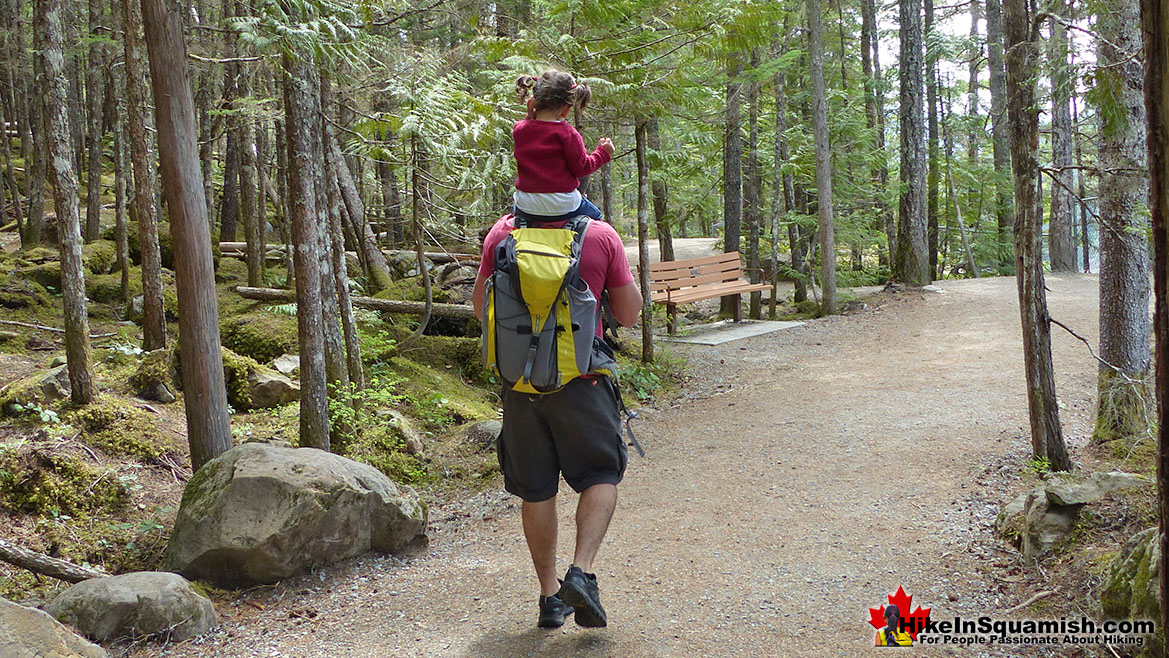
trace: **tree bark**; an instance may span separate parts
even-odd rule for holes
[[[809,30],[809,71],[812,87],[814,145],[815,149],[817,198],[819,221],[819,243],[821,254],[821,315],[836,314],[836,255],[834,237],[835,232],[833,210],[832,182],[823,70],[823,54],[821,13],[819,0],[807,0]]]
[[[922,286],[931,283],[927,236],[926,187],[926,139],[922,104],[923,70],[921,0],[905,0],[900,3],[900,52],[899,71],[900,93],[901,190],[899,204],[897,250],[894,262],[894,278],[908,286]]]
[[[71,583],[77,583],[89,579],[107,577],[109,574],[99,570],[79,565],[43,554],[24,547],[13,544],[0,538],[0,560],[35,573]]]
[[[330,224],[334,213],[340,213],[339,200],[333,192],[336,173],[326,164],[325,151],[328,146],[324,138],[324,129],[327,114],[323,111],[330,105],[330,89],[325,76],[318,74],[316,92],[321,110],[316,117],[316,124],[312,136],[312,146],[313,168],[319,220],[317,226],[321,276],[320,280],[322,313],[325,342],[326,380],[329,386],[348,388],[349,380],[344,341],[342,335],[339,301],[333,264],[332,244]],[[340,426],[331,426],[334,439],[343,438]],[[344,263],[343,253],[340,261]]]
[[[260,221],[258,207],[257,163],[255,117],[241,114],[236,119],[238,123],[238,135],[240,139],[239,183],[240,215],[244,227],[245,239],[249,245],[247,264],[249,285],[263,285],[263,226]],[[246,97],[251,94],[248,72],[241,70],[237,87],[239,97]]]
[[[1130,440],[1147,432],[1151,412],[1146,380],[1149,373],[1149,272],[1147,236],[1148,225],[1143,212],[1147,192],[1145,172],[1147,151],[1144,98],[1142,89],[1143,75],[1140,61],[1130,56],[1141,47],[1139,0],[1118,0],[1096,18],[1100,37],[1097,56],[1102,68],[1096,73],[1113,93],[1108,102],[1116,106],[1097,113],[1104,118],[1100,126],[1099,161],[1103,171],[1100,182],[1100,290],[1099,301],[1100,357],[1116,369],[1100,364],[1098,384],[1098,414],[1094,437],[1098,442],[1120,437]]]
[[[675,260],[670,222],[668,214],[668,187],[665,172],[660,170],[664,157],[661,148],[658,120],[654,118],[647,121],[647,146],[653,153],[659,164],[659,171],[651,174],[652,182],[653,209],[656,231],[659,242],[660,262]]]
[[[44,74],[40,66],[33,66],[33,81],[31,85],[32,96],[29,100],[30,130],[33,143],[31,173],[28,184],[28,213],[25,238],[21,243],[30,246],[39,244],[46,240],[44,206],[49,154],[45,115],[44,99],[46,95]]]
[[[927,50],[925,59],[926,65],[927,129],[927,244],[930,278],[939,278],[938,269],[940,190],[940,174],[938,144],[939,140],[938,109],[939,98],[938,91],[938,69],[936,57],[929,55]],[[924,0],[924,36],[927,43],[934,29],[934,11],[933,0]]]
[[[1026,0],[1007,0],[1004,4],[1007,44],[1006,79],[1009,101],[1008,112],[1010,129],[1016,210],[1014,225],[1017,282],[1021,316],[1027,393],[1034,460],[1047,459],[1052,470],[1065,471],[1072,467],[1063,439],[1056,396],[1051,355],[1050,317],[1048,313],[1044,282],[1042,250],[1041,218],[1036,210],[1035,199],[1038,168],[1038,109],[1035,97],[1038,49]]]
[[[316,94],[314,54],[302,48],[283,55],[284,77],[285,124],[288,147],[288,179],[295,269],[301,365],[300,445],[328,450],[330,445],[327,388],[325,367],[323,319],[321,309],[321,275],[319,257],[319,232],[320,214],[318,209],[313,168],[312,133],[318,129],[319,99]]]
[[[144,349],[150,351],[166,347],[166,333],[161,272],[161,256],[158,239],[159,212],[155,196],[157,184],[154,157],[146,130],[149,120],[147,110],[147,69],[142,57],[139,33],[142,25],[142,16],[136,0],[123,0],[124,47],[128,127],[134,183],[134,207],[138,225],[143,283],[143,321]]]
[[[747,86],[748,131],[747,160],[744,169],[744,216],[748,226],[748,249],[747,257],[748,277],[751,283],[759,283],[761,279],[760,260],[760,239],[762,219],[762,181],[758,157],[759,130],[758,126],[759,104],[759,83],[753,79]],[[749,294],[749,318],[757,320],[761,318],[761,291],[756,291]],[[750,66],[753,70],[759,68],[759,55],[756,49],[752,53]]]
[[[88,5],[89,32],[91,41],[88,48],[88,59],[85,77],[85,93],[88,117],[87,164],[87,201],[85,229],[83,233],[86,243],[97,239],[100,229],[101,190],[102,140],[102,91],[101,70],[104,46],[97,40],[102,32],[101,19],[104,4],[99,0],[89,0]]]
[[[375,293],[389,286],[392,280],[384,255],[380,250],[376,236],[369,224],[367,219],[365,206],[358,191],[351,171],[342,154],[335,138],[330,141],[329,154],[332,158],[334,167],[338,174],[338,181],[341,194],[346,209],[359,235],[357,248],[363,255],[362,262],[368,264],[366,274],[370,291]]]
[[[1157,453],[1155,458],[1158,496],[1159,560],[1154,568],[1159,569],[1158,586],[1162,602],[1169,596],[1169,156],[1169,38],[1169,4],[1162,0],[1142,0],[1141,17],[1145,59],[1144,97],[1148,120],[1147,145],[1148,149],[1154,262],[1155,312],[1153,325],[1156,338],[1156,367]],[[1169,606],[1161,605],[1160,628],[1169,628]]]
[[[650,261],[648,248],[649,230],[648,210],[650,190],[647,153],[647,119],[639,116],[635,125],[635,144],[637,175],[637,214],[639,257],[638,262],[639,282],[643,297],[641,317],[642,333],[642,363],[652,363],[655,358],[653,338],[653,322],[649,278]]]
[[[727,66],[727,72],[729,80],[726,90],[723,175],[724,200],[723,227],[725,253],[740,251],[740,239],[743,205],[742,201],[741,138],[741,91],[742,83],[737,79],[743,69],[740,53],[731,53]],[[727,314],[731,312],[731,300],[725,296],[720,303],[720,313]]]
[[[171,0],[141,0],[155,105],[160,165],[175,247],[175,272],[179,309],[179,346],[183,359],[182,375],[189,444],[193,471],[232,447],[232,441],[220,342],[217,302],[211,248],[207,238],[209,226],[196,141],[195,109],[186,66],[186,49],[181,13]]]
[[[1073,235],[1074,231],[1073,202],[1071,197],[1073,157],[1073,128],[1070,108],[1072,84],[1069,74],[1069,52],[1066,28],[1057,20],[1050,22],[1051,34],[1047,44],[1052,92],[1052,110],[1051,119],[1053,164],[1056,181],[1052,186],[1049,216],[1049,249],[1052,272],[1076,272],[1076,249]],[[1066,5],[1061,3],[1056,6],[1061,16],[1066,14]]]
[[[93,375],[89,362],[89,335],[82,250],[78,181],[74,167],[74,155],[68,111],[69,84],[66,75],[66,56],[63,21],[65,12],[61,0],[38,0],[34,31],[40,39],[40,62],[45,78],[45,104],[59,242],[67,367],[71,386],[71,400],[76,405],[86,405],[93,400]]]
[[[234,60],[225,65],[224,74],[223,106],[229,113],[226,118],[227,127],[224,160],[222,195],[220,206],[219,239],[223,241],[235,241],[240,211],[240,191],[239,182],[242,142],[242,122],[239,116],[240,106],[238,101],[240,94],[238,86],[240,74],[240,65]],[[237,52],[237,38],[234,31],[227,31],[227,51],[233,54]],[[223,15],[225,19],[233,17],[235,0],[223,0]]]
[[[125,138],[125,114],[117,112],[114,118],[114,135],[113,139],[115,188],[115,240],[117,244],[117,260],[120,276],[123,306],[128,312],[133,297],[130,280],[130,260],[128,242],[127,211],[127,193],[128,145]],[[118,90],[119,97],[123,95],[124,85],[115,84],[114,89]]]
[[[795,211],[794,174],[789,170],[784,172],[784,166],[789,164],[791,159],[790,146],[787,137],[788,126],[786,108],[786,72],[781,67],[775,72],[774,81],[776,114],[773,176],[775,180],[773,200],[773,252],[772,256],[773,290],[771,302],[770,314],[773,319],[776,313],[778,274],[778,256],[776,252],[779,236],[778,226],[781,217]],[[799,255],[800,242],[797,234],[798,226],[794,221],[788,220],[789,242],[792,267],[798,274],[802,275],[802,264]],[[806,285],[803,279],[797,277],[795,281],[795,301],[804,301],[806,297]],[[788,52],[788,40],[790,33],[787,17],[785,15],[784,36],[779,45],[779,58]]]
[[[861,46],[862,73],[864,77],[866,125],[873,140],[872,150],[874,154],[870,160],[870,180],[875,190],[873,204],[878,229],[886,233],[887,249],[879,255],[880,266],[891,266],[896,249],[896,229],[893,223],[893,218],[885,201],[888,176],[884,131],[884,101],[880,76],[879,56],[876,41],[875,0],[861,0],[862,19]]]
[[[987,46],[990,84],[992,140],[996,195],[996,213],[999,237],[999,263],[1003,274],[1013,274],[1012,240],[1014,216],[1012,208],[1011,147],[1009,142],[1006,80],[1004,69],[1002,0],[986,0]]]

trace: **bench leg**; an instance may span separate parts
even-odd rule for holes
[[[741,295],[735,294],[733,298],[732,306],[733,320],[736,323],[740,323],[742,320]]]
[[[672,336],[676,333],[676,304],[667,304],[668,328],[668,334]]]

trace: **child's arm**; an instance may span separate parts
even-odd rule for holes
[[[605,144],[599,144],[597,148],[590,154],[586,152],[582,137],[571,125],[565,124],[568,130],[563,133],[562,140],[566,160],[569,170],[578,178],[586,176],[596,171],[611,160],[612,146],[610,141],[606,150]]]

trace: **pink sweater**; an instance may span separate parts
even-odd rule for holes
[[[592,173],[610,161],[610,154],[599,146],[591,155],[586,152],[582,138],[573,126],[566,121],[551,122],[524,118],[513,127],[514,153],[517,163],[517,176],[515,187],[522,192],[535,193],[569,193],[579,188],[579,178]]]

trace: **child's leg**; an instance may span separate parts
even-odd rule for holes
[[[582,196],[582,201],[575,214],[580,215],[584,215],[597,220],[601,220],[603,216],[600,210],[590,201]]]

